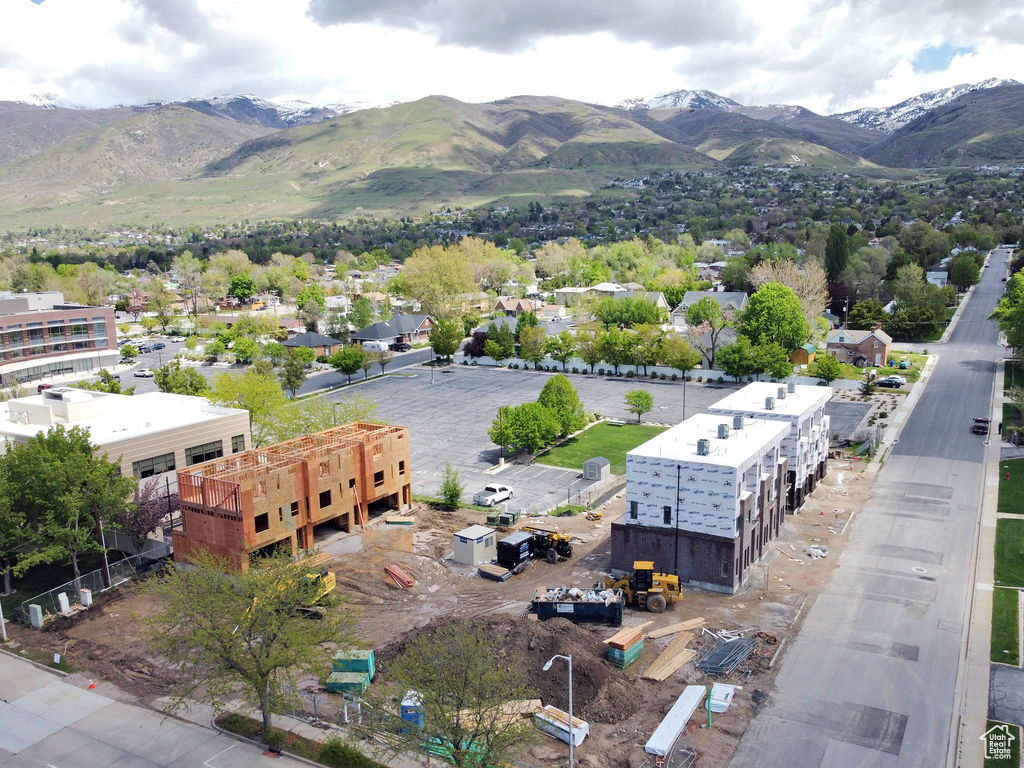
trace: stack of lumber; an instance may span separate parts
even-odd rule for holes
[[[571,741],[574,746],[579,746],[589,733],[589,723],[573,716],[570,728],[570,720],[567,713],[550,705],[546,705],[537,709],[534,714],[534,721],[539,729],[567,743]]]
[[[656,639],[669,635],[685,631],[698,629],[704,625],[705,621],[704,617],[697,617],[695,618],[669,625],[663,628],[652,631],[648,633],[649,638]]]
[[[693,633],[688,631],[671,630],[679,633],[645,671],[642,677],[659,681],[663,681],[696,656],[696,652],[686,647],[693,637]]]
[[[625,668],[639,659],[643,651],[643,627],[652,622],[647,622],[639,626],[623,628],[611,637],[603,641],[609,646],[608,658],[611,663],[621,668]]]
[[[397,585],[403,588],[409,588],[415,585],[415,581],[410,577],[397,564],[387,564],[385,568],[386,573],[395,581]]]
[[[507,581],[511,576],[513,572],[500,566],[488,563],[482,563],[477,565],[479,575],[496,581]]]

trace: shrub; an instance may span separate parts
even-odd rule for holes
[[[461,364],[465,366],[468,365],[468,361],[462,359]]]
[[[665,379],[666,381],[667,377],[665,373],[661,373],[660,376],[660,380],[664,381]]]
[[[604,375],[605,373],[605,369],[601,368],[599,368],[598,371],[598,375]]]
[[[362,753],[358,749],[347,742],[335,736],[330,736],[323,742],[317,755],[317,760],[331,768],[379,768],[379,764]]]
[[[476,360],[472,360],[470,364],[472,366],[477,366],[478,364]]]
[[[677,381],[678,377],[679,376],[675,373],[671,374],[671,380],[673,381]]]
[[[634,373],[633,371],[627,371],[625,375],[626,375],[627,378],[633,378],[635,374]]]
[[[573,374],[578,374],[579,372],[578,368],[577,367],[573,367],[571,370]]]
[[[325,364],[329,363],[328,357],[325,355],[319,355],[314,359],[318,363]]]

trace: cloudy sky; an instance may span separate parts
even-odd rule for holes
[[[866,106],[888,106],[923,91],[995,77],[1024,81],[1024,7],[1008,0],[932,0],[926,4],[893,0],[425,0],[0,0],[0,100],[23,100],[45,93],[64,103],[93,107],[244,92],[275,101],[302,100],[320,104],[408,101],[436,93],[478,103],[519,94],[553,95],[606,104],[681,88],[710,90],[745,104],[792,103],[826,114]]]

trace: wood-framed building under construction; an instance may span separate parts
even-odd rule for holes
[[[409,430],[405,427],[356,422],[266,447],[223,457],[178,472],[181,513],[180,527],[172,531],[175,560],[188,563],[194,553],[204,550],[243,570],[248,567],[250,554],[278,546],[289,548],[292,554],[313,547],[315,527],[328,521],[347,531],[367,522],[372,511],[404,508],[411,502]]]

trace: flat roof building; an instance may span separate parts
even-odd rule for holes
[[[354,530],[357,524],[366,524],[372,511],[403,508],[411,502],[409,430],[403,427],[357,422],[270,446],[223,457],[177,472],[181,505],[181,528],[172,531],[175,560],[188,563],[199,550],[224,558],[232,568],[247,569],[251,554],[283,546],[293,554],[313,546],[315,527],[328,521],[345,530]]]
[[[807,494],[811,492],[825,473],[830,434],[830,421],[824,410],[833,393],[829,387],[763,382],[755,382],[718,401],[707,409],[709,413],[732,417],[740,416],[746,419],[764,419],[788,423],[789,430],[782,444],[782,452],[789,462],[789,480],[790,491],[787,498],[788,511],[793,511],[801,506]]]
[[[717,591],[736,592],[748,578],[751,564],[760,559],[770,540],[776,537],[785,515],[781,500],[786,494],[787,459],[782,455],[782,443],[790,427],[787,423],[765,419],[748,419],[736,430],[729,420],[717,415],[699,413],[627,453],[626,514],[612,523],[612,568],[631,570],[634,560],[653,560],[658,570],[677,573],[681,581]]]
[[[101,368],[115,366],[119,358],[113,307],[94,307],[65,303],[62,293],[56,291],[33,293],[16,293],[5,291],[0,293],[0,386],[9,386],[16,382],[23,383],[53,376],[77,373],[87,375]]]
[[[244,410],[212,405],[203,397],[157,392],[129,396],[69,387],[54,387],[39,394],[0,403],[0,454],[5,450],[7,442],[23,443],[57,425],[70,429],[77,426],[88,429],[91,442],[108,455],[108,459],[120,463],[122,475],[143,479],[157,475],[173,489],[176,485],[176,470],[217,457],[244,451],[251,447],[249,413]]]

